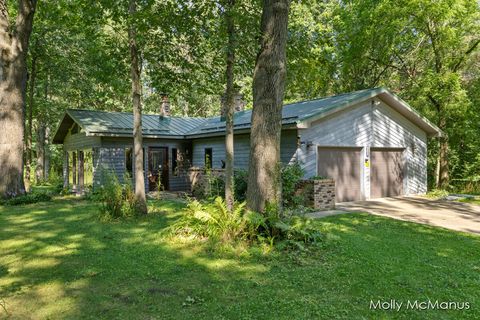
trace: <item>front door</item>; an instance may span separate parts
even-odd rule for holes
[[[168,165],[168,148],[164,147],[150,147],[148,155],[148,174],[149,190],[154,191],[159,190],[159,183],[161,183],[161,188],[164,190],[168,190],[169,186],[168,185],[169,178]]]

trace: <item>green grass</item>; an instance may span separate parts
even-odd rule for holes
[[[474,198],[465,198],[458,201],[468,203],[475,204],[476,204],[480,205],[480,197],[476,197]]]
[[[480,237],[364,214],[332,216],[315,222],[324,235],[322,244],[305,253],[268,252],[260,247],[213,250],[205,243],[188,241],[164,236],[161,231],[181,215],[183,204],[170,201],[153,203],[156,212],[141,219],[102,223],[96,219],[96,206],[90,202],[69,198],[52,202],[15,207],[0,207],[0,318],[7,316],[1,305],[5,306],[10,319],[319,319],[401,318],[406,319],[439,319],[480,318]],[[369,310],[370,299],[469,301],[473,307],[467,311],[373,311]]]

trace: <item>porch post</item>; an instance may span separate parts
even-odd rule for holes
[[[64,151],[63,171],[63,186],[65,189],[68,188],[69,184],[69,155],[68,151]]]
[[[78,151],[78,191],[79,193],[83,193],[84,189],[84,152],[82,151]]]
[[[72,185],[73,191],[76,191],[77,187],[77,172],[76,168],[77,164],[76,162],[77,158],[77,155],[75,151],[73,151],[72,154]]]

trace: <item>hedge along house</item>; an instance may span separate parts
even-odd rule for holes
[[[441,131],[411,108],[408,104],[384,88],[376,88],[319,99],[285,105],[282,112],[281,161],[286,164],[298,161],[305,171],[305,178],[318,176],[335,179],[337,202],[351,201],[390,196],[421,194],[427,192],[427,138],[441,135]],[[205,118],[169,117],[163,106],[161,115],[143,115],[144,157],[146,185],[147,190],[155,190],[160,182],[165,189],[175,191],[190,190],[190,179],[188,172],[197,168],[223,169],[225,158],[224,136],[225,132],[225,120],[220,116]],[[133,172],[133,114],[124,113],[78,110],[67,110],[54,136],[53,142],[64,145],[65,154],[64,175],[66,184],[72,183],[81,189],[84,181],[80,181],[84,152],[91,151],[93,159],[93,186],[101,185],[101,169],[112,170],[122,182],[125,172]],[[235,140],[234,150],[235,154],[234,166],[238,169],[247,169],[249,159],[251,110],[234,112]]]

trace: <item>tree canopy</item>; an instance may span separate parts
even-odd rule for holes
[[[444,139],[432,141],[430,151],[430,182],[445,188],[451,178],[456,179],[480,175],[479,148],[475,138],[480,135],[479,120],[480,26],[479,3],[474,0],[442,0],[433,2],[425,0],[362,0],[342,1],[301,0],[292,2],[289,17],[287,49],[287,71],[285,97],[287,101],[306,99],[383,85],[387,86],[442,129],[446,134]],[[39,139],[34,128],[44,125],[52,132],[65,108],[77,108],[119,111],[131,111],[127,24],[133,20],[137,30],[138,45],[142,48],[140,57],[143,108],[146,113],[157,113],[163,93],[169,95],[174,115],[212,116],[220,112],[220,98],[225,91],[225,63],[227,36],[222,1],[143,0],[137,2],[137,14],[128,16],[128,1],[103,0],[94,2],[59,0],[38,1],[27,60],[30,82],[34,63],[36,76],[26,108],[32,108],[33,150]],[[237,1],[235,8],[236,38],[235,61],[235,82],[250,109],[253,103],[252,86],[256,56],[259,49],[261,0]],[[51,149],[53,166],[59,167],[55,149]],[[9,10],[14,16],[16,8],[9,2]]]

